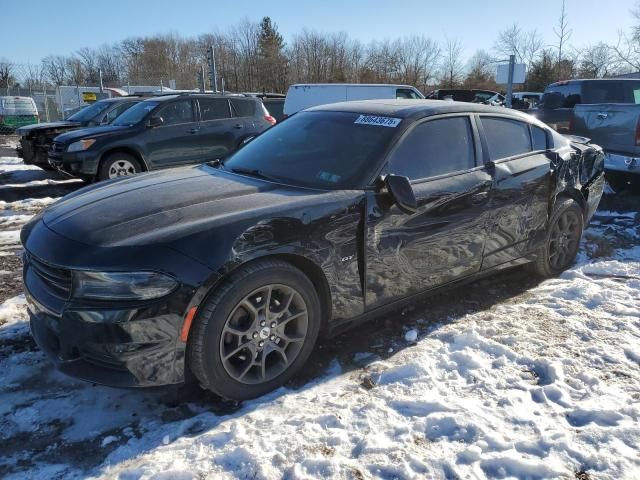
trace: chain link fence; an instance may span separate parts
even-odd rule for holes
[[[194,68],[193,72],[180,72],[172,74],[136,71],[128,75],[121,75],[117,71],[105,76],[99,70],[83,78],[78,74],[74,80],[73,71],[62,70],[46,72],[42,66],[27,64],[19,64],[0,62],[0,134],[12,134],[21,126],[39,122],[50,122],[64,120],[83,107],[100,99],[139,93],[144,94],[154,94],[170,92],[174,90],[194,90],[200,88],[201,70]]]

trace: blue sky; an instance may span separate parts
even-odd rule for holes
[[[513,0],[403,0],[324,0],[312,2],[297,0],[242,1],[190,0],[175,1],[157,0],[110,0],[106,2],[30,0],[25,4],[14,0],[8,0],[0,9],[2,20],[0,57],[19,63],[35,63],[48,54],[69,54],[84,46],[95,47],[129,37],[172,32],[187,36],[214,31],[223,31],[245,18],[258,20],[267,14],[275,21],[286,39],[305,28],[326,31],[344,31],[353,37],[365,41],[416,34],[423,34],[440,41],[450,38],[460,40],[468,57],[478,48],[491,49],[498,32],[515,21],[527,29],[537,29],[549,45],[555,43],[553,32],[561,5],[560,0],[538,0],[534,2]],[[629,12],[637,0],[567,0],[568,19],[573,33],[570,44],[577,46],[603,41],[615,42],[620,30],[628,31],[634,20]]]

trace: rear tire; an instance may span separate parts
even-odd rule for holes
[[[260,396],[283,385],[304,365],[315,345],[320,328],[320,303],[313,284],[300,270],[288,263],[278,260],[263,260],[238,268],[223,284],[216,288],[206,301],[201,305],[190,331],[187,351],[189,368],[203,387],[225,398],[237,400],[244,400]]]
[[[548,224],[544,246],[539,251],[537,260],[531,264],[532,270],[539,275],[546,277],[557,275],[568,268],[574,263],[579,249],[581,237],[584,229],[584,221],[582,209],[575,200],[564,198],[557,201]]]
[[[99,170],[97,177],[99,181],[111,179],[123,176],[129,176],[141,172],[142,170],[139,160],[135,157],[133,155],[121,152],[117,152],[110,155],[102,161]]]

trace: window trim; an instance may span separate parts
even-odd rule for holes
[[[535,153],[546,152],[550,149],[549,135],[548,131],[541,127],[532,123],[528,122],[529,129],[531,141],[532,151],[531,153]],[[545,149],[540,149],[534,150],[533,128],[538,128],[544,132],[545,138]]]
[[[532,122],[522,119],[516,118],[512,115],[496,113],[481,113],[475,115],[478,125],[479,131],[481,132],[482,142],[484,153],[488,163],[499,164],[526,157],[536,153],[543,152],[542,150],[533,150],[533,140],[531,130]],[[504,119],[525,124],[529,133],[530,151],[494,160],[492,160],[489,151],[486,132],[482,123],[482,119],[483,117]],[[547,134],[547,150],[549,149],[548,132]]]
[[[196,100],[198,111],[198,122],[212,122],[217,121],[228,120],[234,118],[232,109],[228,98],[220,98],[220,100],[226,101],[229,114],[229,117],[225,118],[209,119],[204,119],[202,113],[202,109],[200,104],[200,100],[208,100],[219,99],[214,97],[215,98],[197,98]]]
[[[190,124],[198,122],[197,117],[196,107],[194,104],[193,99],[186,99],[190,102],[192,106],[192,120],[187,122],[170,124],[166,125],[164,123],[157,128],[171,127]],[[151,111],[149,116],[162,116],[161,114],[162,110],[177,102],[185,100],[185,99],[179,99],[169,102],[163,102],[154,109],[157,112]]]
[[[409,179],[411,184],[414,185],[450,176],[454,176],[484,168],[485,164],[481,162],[484,157],[479,146],[479,137],[470,113],[465,112],[461,113],[454,113],[435,115],[424,117],[416,121],[406,129],[396,140],[391,148],[387,153],[381,167],[373,180],[377,179],[384,170],[391,173],[390,162],[392,156],[406,138],[415,128],[428,122],[450,118],[464,117],[468,121],[471,132],[471,138],[473,143],[474,163],[473,167],[463,170],[458,170],[429,177],[425,177],[417,179]]]

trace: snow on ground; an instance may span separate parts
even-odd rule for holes
[[[2,147],[10,149],[14,149],[17,147],[18,143],[18,137],[16,136],[1,136],[0,139],[0,147]]]
[[[403,326],[391,339],[376,335],[377,324],[366,330],[372,340],[345,360],[333,357],[323,371],[300,386],[290,385],[257,400],[226,406],[204,394],[174,398],[163,390],[124,390],[98,386],[67,377],[55,371],[30,338],[24,295],[17,295],[0,304],[0,477],[11,479],[103,478],[107,479],[332,478],[576,478],[613,479],[640,478],[640,213],[600,210],[586,233],[577,265],[560,276],[479,308],[459,311],[467,295],[494,296],[498,284],[484,281],[456,291],[458,296],[442,308],[419,307],[413,315],[393,314],[386,322]],[[54,197],[0,203],[0,248],[18,248],[19,226]],[[354,338],[365,334],[356,330]]]
[[[638,478],[640,472],[640,252],[636,247],[619,249],[605,259],[587,260],[588,239],[582,253],[583,259],[576,267],[518,296],[475,313],[428,322],[421,317],[401,336],[399,352],[384,359],[372,352],[357,352],[355,360],[365,363],[353,371],[334,361],[324,374],[299,389],[283,388],[258,400],[247,402],[230,415],[217,414],[202,404],[187,403],[177,421],[168,418],[157,391],[128,391],[95,386],[57,374],[37,349],[0,359],[0,438],[53,436],[58,443],[87,442],[94,451],[106,450],[101,466],[87,470],[51,460],[30,467],[31,478],[118,478],[123,479],[284,478],[572,478],[576,472],[587,472],[594,478]],[[12,320],[0,328],[0,340],[25,334],[24,298],[18,296],[0,306],[0,322]],[[596,239],[613,225],[640,241],[637,214],[612,220],[605,215],[605,229],[595,226],[585,236]],[[13,447],[4,460],[10,464],[24,459],[25,451]],[[21,388],[34,382],[47,386],[43,391]],[[23,478],[23,472],[16,471],[5,478]]]

